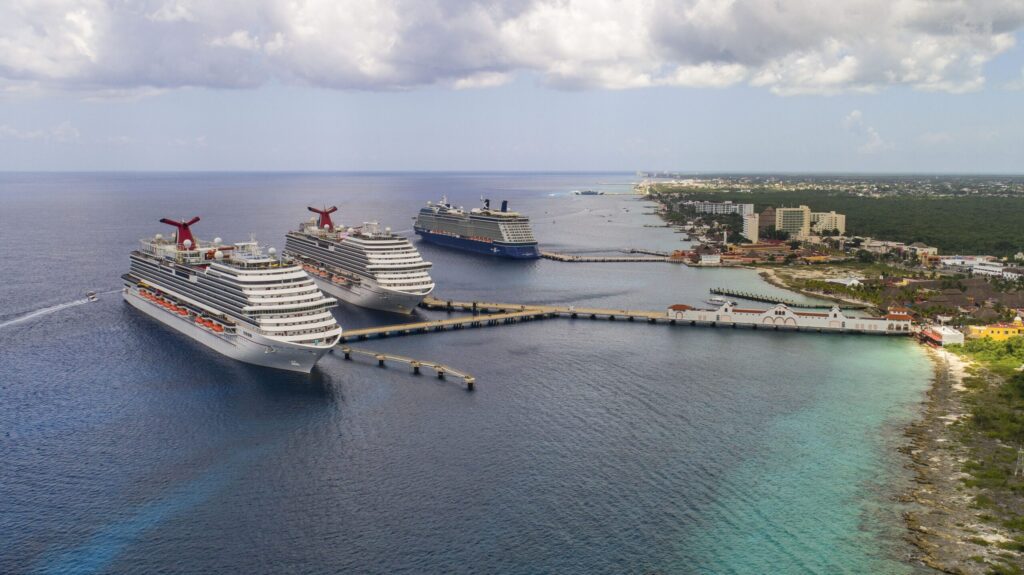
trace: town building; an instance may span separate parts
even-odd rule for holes
[[[977,261],[971,267],[971,269],[975,275],[979,275],[997,277],[1003,277],[1004,266],[1001,262],[995,261]]]
[[[975,255],[945,255],[940,257],[941,264],[945,267],[971,267],[976,263],[989,261],[995,259],[991,256]]]
[[[963,345],[965,340],[962,332],[951,327],[941,325],[939,326],[929,326],[922,330],[920,335],[923,340],[943,347],[951,345]]]
[[[1013,323],[1000,323],[981,326],[968,326],[968,337],[973,338],[990,338],[997,341],[1003,341],[1013,337],[1024,336],[1024,323],[1019,315],[1013,319]]]
[[[849,288],[860,287],[863,285],[862,279],[854,277],[848,277],[846,278],[834,278],[826,279],[825,282],[834,284],[841,285]]]
[[[746,204],[734,203],[730,201],[721,202],[701,201],[693,201],[686,203],[695,209],[695,213],[717,214],[715,215],[728,214],[737,214],[743,216],[754,213],[754,204]]]
[[[759,240],[760,224],[760,218],[758,213],[752,213],[743,216],[743,222],[742,235],[749,241],[756,244]]]
[[[810,222],[811,230],[817,233],[821,233],[836,230],[842,235],[846,233],[846,216],[843,214],[838,214],[834,211],[828,212],[812,212],[810,215]]]
[[[773,206],[767,206],[759,215],[759,232],[762,233],[770,231],[775,229],[776,211]]]
[[[1002,275],[1003,279],[1010,281],[1019,281],[1024,278],[1024,268],[1016,267],[1012,268],[1008,267],[1003,269]]]
[[[705,246],[701,246],[696,251],[697,259],[698,257],[697,264],[704,266],[716,266],[721,265],[721,253],[719,250]]]
[[[894,251],[901,252],[906,248],[906,244],[901,242],[880,240],[869,238],[864,238],[860,248],[869,252],[877,254],[886,254]]]
[[[797,207],[780,207],[775,210],[776,217],[775,222],[775,226],[777,230],[784,231],[796,238],[802,238],[810,235],[811,212],[809,207],[805,205]]]
[[[929,256],[934,256],[938,255],[938,247],[929,246],[921,242],[915,242],[906,247],[907,250],[918,258],[923,260]]]

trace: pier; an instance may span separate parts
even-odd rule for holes
[[[657,253],[658,255],[638,255],[616,256],[585,256],[570,254],[564,254],[555,252],[541,251],[541,257],[552,261],[579,263],[584,262],[669,262],[668,254],[661,255],[662,252],[651,252],[636,250],[628,250],[624,253],[635,254],[644,254]]]
[[[386,362],[393,362],[407,365],[412,368],[413,373],[417,375],[421,374],[421,369],[426,368],[434,370],[437,379],[444,379],[448,375],[462,379],[468,390],[472,391],[475,387],[475,377],[465,372],[444,364],[420,360],[399,355],[352,348],[348,346],[343,346],[339,349],[344,355],[344,360],[351,361],[353,355],[371,357],[378,362],[378,367],[386,367]]]
[[[708,290],[713,294],[733,297],[766,303],[781,304],[791,307],[811,309],[830,309],[836,304],[821,304],[799,303],[793,300],[778,297],[764,294],[760,294],[725,288],[720,288],[716,287]],[[840,306],[843,309],[862,310],[868,307],[864,305],[845,304]]]
[[[651,250],[647,249],[635,248],[631,248],[627,250],[623,250],[624,253],[635,254],[643,254],[660,257],[666,259],[670,258],[671,254],[666,251]]]
[[[453,312],[467,312],[471,315],[444,319],[348,330],[341,335],[340,343],[361,340],[505,325],[556,318],[635,322],[681,326],[696,326],[762,329],[777,331],[801,331],[823,333],[872,333],[882,335],[908,335],[910,327],[910,316],[875,318],[853,318],[845,316],[837,306],[833,306],[828,313],[795,311],[783,303],[777,303],[773,308],[764,310],[734,309],[733,304],[727,303],[716,309],[701,309],[688,306],[674,306],[664,311],[617,309],[565,306],[444,300],[427,296],[420,305],[423,309]]]

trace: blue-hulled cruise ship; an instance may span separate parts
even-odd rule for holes
[[[489,200],[483,199],[484,207],[467,210],[451,205],[444,196],[439,204],[428,202],[415,219],[414,230],[423,240],[439,245],[490,255],[519,259],[537,259],[540,254],[527,217],[517,212],[508,211],[508,202],[503,200],[500,210],[491,210]]]

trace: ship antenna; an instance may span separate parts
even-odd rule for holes
[[[176,240],[178,246],[182,248],[185,241],[189,241],[191,246],[197,246],[194,237],[191,232],[190,226],[200,221],[200,218],[197,216],[186,222],[184,219],[178,221],[167,218],[162,218],[159,222],[173,226],[177,229]]]

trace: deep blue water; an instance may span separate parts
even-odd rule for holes
[[[538,239],[546,249],[583,253],[631,247],[675,249],[682,236],[642,224],[658,222],[643,202],[629,196],[571,196],[575,188],[628,192],[630,176],[623,174],[0,174],[0,252],[6,268],[0,293],[0,573],[912,573],[898,505],[891,499],[909,481],[896,447],[927,386],[931,367],[910,341],[856,336],[789,334],[564,320],[365,342],[364,347],[450,363],[476,375],[478,391],[468,393],[459,384],[327,356],[310,378],[237,364],[191,343],[130,309],[112,292],[95,303],[80,303],[85,290],[116,290],[138,239],[163,230],[158,218],[202,216],[195,233],[236,242],[250,234],[281,248],[284,232],[306,217],[305,204],[338,204],[346,224],[375,218],[397,230],[408,230],[419,205],[446,192],[455,203],[474,206],[481,194],[531,214]],[[576,264],[502,261],[419,244],[444,297],[658,309],[673,303],[700,303],[716,285],[775,292],[746,270],[700,270],[665,264]],[[345,328],[400,320],[395,316],[342,306],[336,313]]]

